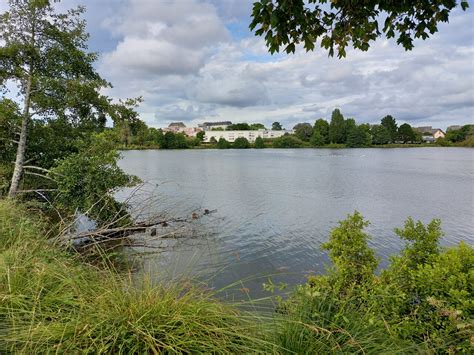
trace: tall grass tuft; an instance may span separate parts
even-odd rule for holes
[[[153,286],[144,280],[140,288],[115,272],[83,263],[78,257],[59,250],[45,240],[46,226],[39,221],[33,220],[23,208],[7,201],[0,201],[0,353],[19,352],[28,353],[69,352],[118,353],[198,353],[238,353],[258,351],[267,351],[271,349],[261,332],[261,325],[257,317],[237,310],[231,306],[220,303],[198,288],[190,285],[164,285]]]

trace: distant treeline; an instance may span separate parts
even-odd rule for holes
[[[329,122],[322,118],[315,121],[314,125],[307,123],[299,123],[294,128],[294,135],[299,141],[287,139],[287,143],[303,145],[306,143],[314,147],[320,147],[330,145],[343,145],[347,147],[365,147],[375,145],[400,144],[406,144],[410,143],[415,144],[422,143],[422,133],[414,129],[407,123],[398,125],[395,118],[389,115],[382,118],[380,124],[371,125],[366,123],[358,125],[353,118],[345,119],[339,109],[335,109],[332,113],[331,118]],[[448,132],[445,139],[439,139],[435,142],[440,145],[449,145],[453,143],[458,143],[469,140],[472,147],[474,131],[472,125],[467,125],[458,130]]]
[[[281,137],[273,139],[265,139],[258,137],[254,143],[249,142],[246,138],[242,137],[232,143],[222,138],[217,141],[213,137],[209,143],[202,144],[204,137],[204,132],[198,133],[197,137],[188,137],[182,133],[164,132],[160,129],[148,128],[142,121],[139,127],[129,126],[115,128],[117,143],[125,148],[158,147],[162,149],[183,149],[201,146],[209,148],[225,149],[266,148],[264,147],[283,148],[316,147],[344,147],[353,148],[373,146],[419,144],[423,143],[422,136],[432,134],[428,132],[419,132],[406,123],[399,125],[394,117],[388,115],[382,118],[379,124],[357,124],[354,118],[345,118],[339,109],[334,109],[329,122],[323,118],[317,119],[313,125],[309,123],[299,123],[293,127],[294,134],[287,134]],[[438,138],[433,144],[441,146],[457,145],[474,147],[474,125],[464,125],[460,129],[448,131],[445,138]],[[225,130],[238,130],[243,131],[250,130],[267,129],[262,123],[237,123],[229,126]],[[280,122],[273,122],[271,130],[282,130],[283,128]],[[224,130],[220,128],[214,130]]]

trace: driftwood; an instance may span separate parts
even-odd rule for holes
[[[165,227],[173,223],[188,223],[202,216],[209,215],[217,210],[206,210],[200,215],[193,211],[191,218],[178,218],[158,221],[154,220],[139,222],[129,226],[110,228],[107,227],[75,234],[67,234],[61,239],[68,244],[72,244],[75,248],[97,243],[103,243],[109,241],[116,241],[128,238],[130,236],[145,233],[149,233],[152,237],[164,239],[172,238],[169,233],[162,236],[157,236],[157,226]]]

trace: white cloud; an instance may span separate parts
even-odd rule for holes
[[[104,54],[99,70],[117,87],[109,93],[119,97],[143,95],[146,101],[141,108],[142,117],[151,125],[161,126],[172,120],[184,120],[191,124],[208,119],[242,121],[257,121],[269,124],[275,120],[282,121],[288,128],[300,121],[311,121],[322,116],[328,118],[334,107],[340,107],[346,117],[354,117],[361,122],[375,122],[388,113],[400,120],[416,124],[420,123],[446,125],[472,121],[474,97],[474,48],[471,30],[473,17],[470,12],[454,12],[449,24],[440,26],[440,32],[426,41],[416,41],[414,51],[406,52],[391,40],[381,39],[367,52],[349,50],[346,59],[329,58],[321,49],[309,54],[299,49],[295,55],[268,55],[263,38],[243,35],[250,19],[251,1],[229,0],[196,0],[176,1],[128,0],[115,17],[107,19],[105,26],[117,39],[114,50]],[[232,31],[236,24],[239,32]]]
[[[227,41],[229,36],[224,24],[218,16],[214,6],[194,0],[182,1],[176,1],[130,0],[118,15],[104,21],[104,25],[111,31],[120,38],[115,50],[105,55],[102,64],[102,68],[117,71],[127,70],[132,75],[139,73],[144,73],[148,76],[197,73],[204,63],[204,59],[212,53],[212,48],[218,44]]]

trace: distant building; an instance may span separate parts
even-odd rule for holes
[[[249,142],[253,143],[258,136],[265,139],[272,139],[280,137],[288,133],[289,134],[293,133],[293,131],[279,130],[280,131],[272,130],[268,130],[263,129],[259,130],[237,131],[231,130],[233,131],[205,131],[204,142],[210,142],[213,137],[217,142],[221,138],[225,139],[229,142],[234,142],[238,138],[242,137],[247,139]]]
[[[414,127],[413,129],[423,134],[424,133],[428,133],[432,134],[432,130],[433,130],[432,126],[424,126],[420,127]]]
[[[191,127],[186,127],[186,125],[182,122],[172,122],[174,123],[170,123],[168,127],[162,129],[164,133],[165,132],[182,133],[188,136],[192,137],[196,136],[196,134],[202,130],[201,128]]]
[[[448,127],[447,128],[447,132],[452,131],[460,130],[462,127],[462,125],[452,125]]]
[[[180,132],[187,127],[186,126],[183,122],[173,122],[169,124],[168,127],[163,129],[164,132],[172,132],[176,133]]]
[[[200,124],[197,126],[205,131],[209,131],[213,129],[223,129],[223,130],[227,129],[228,126],[232,125],[232,122],[228,121],[222,121],[218,122],[205,122],[201,124]]]
[[[445,138],[445,132],[444,132],[440,129],[436,129],[432,131],[433,138],[436,140],[436,139],[441,138]]]
[[[415,130],[423,135],[423,137],[432,136],[434,139],[435,140],[439,138],[444,138],[445,136],[445,132],[438,128],[433,129],[432,126],[425,126],[421,127],[415,127],[414,130]]]

